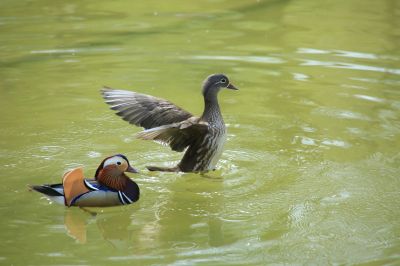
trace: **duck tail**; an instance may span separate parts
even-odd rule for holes
[[[179,172],[180,170],[178,166],[172,167],[164,167],[150,166],[146,166],[146,167],[149,171],[153,171],[170,172]]]
[[[45,195],[50,196],[64,196],[60,190],[56,188],[62,184],[58,184],[56,185],[28,185],[29,188]]]

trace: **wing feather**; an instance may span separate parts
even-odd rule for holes
[[[121,116],[125,120],[132,124],[143,127],[146,129],[162,126],[183,121],[193,116],[192,114],[166,100],[148,95],[130,91],[120,90],[116,90],[106,87],[104,87],[101,91],[106,103],[110,105],[112,110],[115,110],[117,115]]]
[[[136,134],[136,137],[141,139],[148,140],[153,140],[170,146],[172,150],[177,151],[182,151],[193,142],[197,140],[208,131],[208,123],[201,121],[196,117],[192,117],[184,121],[145,130]]]

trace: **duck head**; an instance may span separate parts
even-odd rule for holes
[[[239,90],[232,84],[231,84],[227,76],[223,74],[213,74],[209,76],[208,76],[203,83],[203,88],[202,92],[205,99],[210,99],[215,98],[219,91],[223,88],[225,88],[233,90]]]
[[[116,154],[116,155],[105,158],[101,163],[97,169],[95,175],[95,179],[100,183],[113,189],[118,190],[123,190],[126,184],[126,180],[130,178],[124,172],[137,173],[139,172],[131,166],[127,157],[121,154]]]

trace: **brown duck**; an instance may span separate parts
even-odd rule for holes
[[[235,86],[231,84],[227,76],[223,74],[213,74],[206,78],[203,84],[202,92],[205,104],[203,114],[199,117],[197,117],[166,100],[140,93],[122,90],[116,90],[106,87],[102,88],[102,94],[105,102],[111,106],[111,109],[117,111],[117,114],[130,123],[145,128],[145,130],[136,134],[137,138],[148,140],[154,140],[169,145],[172,150],[180,152],[186,150],[183,157],[176,167],[166,167],[146,166],[150,171],[187,172],[205,172],[214,170],[221,154],[226,137],[226,129],[220,109],[217,96],[219,91],[223,88],[238,90]]]

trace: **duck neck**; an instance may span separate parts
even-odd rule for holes
[[[208,97],[204,97],[204,110],[202,115],[202,119],[210,123],[216,123],[222,121],[222,117],[217,97],[217,95],[216,94]]]
[[[104,169],[100,172],[100,173],[97,179],[99,183],[115,190],[123,191],[126,187],[128,182],[131,181],[124,173],[120,174],[113,173],[113,171],[108,171]]]

